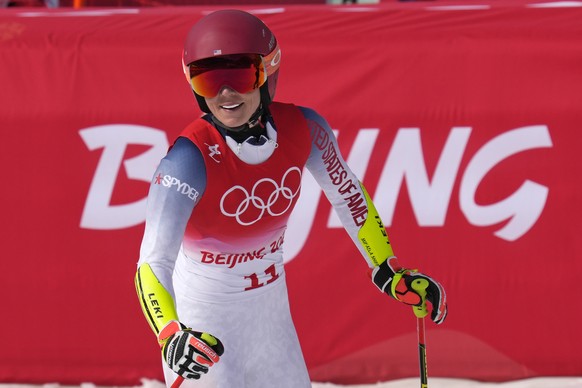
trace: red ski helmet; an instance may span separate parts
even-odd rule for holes
[[[232,55],[250,54],[259,55],[263,62],[264,68],[267,74],[267,81],[260,87],[261,101],[265,107],[273,100],[275,93],[281,54],[275,35],[260,19],[249,13],[239,10],[219,10],[203,17],[192,27],[186,38],[182,58],[185,75],[191,87],[190,66],[195,62],[206,59],[223,56]],[[209,113],[204,97],[200,95],[192,88],[194,94],[202,111]]]

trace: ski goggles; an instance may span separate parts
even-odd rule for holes
[[[232,55],[212,58],[195,62],[189,65],[187,69],[191,85],[196,94],[206,98],[211,98],[216,96],[222,88],[226,86],[231,88],[240,94],[244,94],[261,87],[267,80],[267,74],[263,60],[260,55]]]

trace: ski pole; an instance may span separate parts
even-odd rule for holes
[[[430,283],[425,279],[417,279],[412,282],[412,288],[421,296],[422,302],[420,306],[413,306],[413,311],[417,319],[417,328],[418,344],[419,356],[420,378],[420,388],[428,388],[428,381],[426,354],[426,349],[424,317],[429,313],[426,306],[426,289]]]
[[[180,386],[184,380],[184,377],[183,377],[179,375],[178,376],[174,382],[172,383],[171,388],[176,388],[180,387]]]

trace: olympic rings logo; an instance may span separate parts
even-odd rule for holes
[[[239,185],[234,186],[225,192],[220,201],[220,208],[223,215],[230,217],[234,217],[239,224],[244,226],[248,226],[257,222],[267,213],[272,216],[279,216],[287,212],[291,206],[295,197],[299,194],[301,185],[301,170],[296,166],[288,169],[283,176],[280,184],[269,178],[262,178],[254,184],[250,193],[243,187]]]

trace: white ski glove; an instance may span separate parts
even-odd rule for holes
[[[208,372],[210,367],[219,361],[220,357],[224,352],[224,347],[220,340],[210,334],[194,331],[177,321],[172,320],[159,332],[158,339],[161,347],[163,358],[171,369],[179,375],[186,379],[198,379],[204,374]]]

